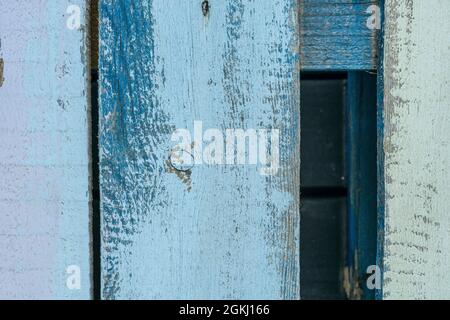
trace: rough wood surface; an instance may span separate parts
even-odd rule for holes
[[[354,299],[370,300],[374,298],[374,290],[369,289],[366,284],[367,276],[367,268],[376,264],[377,240],[377,174],[376,170],[377,164],[377,123],[376,119],[377,107],[377,75],[366,72],[349,72],[347,83],[347,111],[346,122],[347,128],[346,135],[348,187],[348,201],[349,207],[347,213],[347,243],[349,271],[348,296]]]
[[[83,25],[85,6],[85,0],[36,0],[26,1],[1,1],[0,11],[0,221],[0,299],[86,299],[90,297],[90,277],[88,165],[88,142],[85,53]],[[71,30],[67,26],[69,4],[79,6],[81,14],[81,30]],[[81,290],[70,290],[66,283],[69,276],[66,269],[72,266],[80,267]]]
[[[297,17],[298,8],[295,0],[262,1],[210,0],[208,10],[201,6],[201,1],[101,0],[100,61],[101,87],[100,131],[102,240],[102,296],[106,299],[136,298],[167,299],[295,299],[299,297],[299,76]],[[197,165],[188,170],[178,170],[170,166],[171,133],[176,129],[191,129],[195,120],[202,121],[205,129],[216,128],[223,132],[228,128],[280,129],[280,170],[275,176],[263,176],[255,165]]]
[[[449,17],[450,1],[446,0],[386,0],[385,43],[384,55],[385,113],[384,119],[385,133],[384,143],[385,155],[385,226],[383,295],[385,299],[409,298],[418,299],[429,298],[450,298],[450,272],[450,215],[448,211],[448,202],[450,198],[449,180],[450,156],[449,130],[450,118],[450,22]]]
[[[301,66],[302,70],[365,70],[376,69],[377,57],[377,29],[367,27],[374,23],[374,5],[378,4],[379,0],[299,0],[300,14],[300,40]]]

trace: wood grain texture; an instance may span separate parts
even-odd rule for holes
[[[385,193],[385,225],[383,298],[388,299],[415,299],[450,298],[450,272],[450,216],[448,210],[448,202],[450,198],[450,189],[447,184],[450,179],[450,145],[449,141],[450,105],[450,23],[448,16],[450,9],[450,0],[431,0],[427,1],[415,0],[404,1],[396,0],[386,0],[385,7],[384,70],[384,105]]]
[[[0,86],[0,166],[0,299],[88,299],[90,295],[90,277],[88,165],[88,139],[86,86],[87,82],[83,25],[85,6],[85,0],[37,0],[25,1],[2,1],[0,8],[0,56],[2,67]],[[70,15],[66,12],[69,5],[78,5],[81,11],[81,30],[68,30],[66,22]],[[68,266],[77,265],[81,271],[81,290],[71,290],[66,286]]]
[[[246,299],[297,299],[299,295],[299,102],[298,8],[295,0],[260,1],[242,0],[210,0],[210,11],[205,16],[200,1],[101,0],[100,56],[101,96],[100,125],[100,167],[102,230],[102,296],[106,299]],[[204,129],[217,128],[223,132],[229,128],[278,128],[280,132],[280,154],[281,168],[276,176],[262,176],[255,165],[197,165],[188,171],[178,171],[168,165],[171,135],[175,129],[192,129],[195,120],[202,121]]]
[[[378,5],[379,0],[299,0],[300,14],[300,40],[301,66],[302,70],[367,70],[376,69],[377,57],[377,30],[368,28],[367,23],[371,18],[373,11],[368,10],[373,5]]]
[[[370,300],[374,298],[374,291],[369,289],[366,284],[367,278],[367,268],[376,264],[377,240],[377,153],[376,149],[377,141],[376,115],[377,111],[377,75],[366,72],[349,72],[347,83],[347,110],[346,123],[347,127],[346,136],[348,183],[348,194],[347,239],[347,262],[349,267],[347,296],[356,299]]]

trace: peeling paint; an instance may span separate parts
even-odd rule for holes
[[[256,299],[298,299],[300,294],[299,269],[299,103],[298,32],[296,14],[297,0],[282,0],[276,7],[270,1],[210,1],[200,9],[200,1],[134,1],[130,2],[105,0],[101,2],[100,63],[101,82],[100,127],[100,168],[102,227],[103,240],[102,245],[102,298],[107,299]],[[197,165],[193,168],[182,168],[168,157],[173,129],[184,129],[198,119],[216,129],[279,128],[284,135],[280,138],[281,168],[276,176],[262,177],[254,166]],[[206,24],[191,18],[192,13],[201,19],[204,14],[215,17]]]
[[[175,156],[173,152],[169,155],[169,159],[166,162],[166,170],[168,173],[172,173],[176,175],[180,180],[183,184],[185,184],[188,192],[192,191],[192,178],[191,180],[193,164],[187,167],[184,167],[178,163],[181,161],[175,161],[173,160],[178,160],[173,158]],[[187,152],[183,150],[182,150],[179,152]],[[193,161],[194,159],[195,158],[191,155]]]
[[[448,19],[450,8],[450,1],[428,0],[425,6],[421,0],[385,0],[384,77],[384,144],[385,215],[383,273],[383,298],[388,299],[450,299],[449,281],[450,251],[450,217],[448,213],[448,202],[450,191],[448,187],[450,162],[449,126],[450,120],[450,78],[449,45],[450,23]]]
[[[3,73],[4,75],[4,61],[1,57],[0,60],[0,87],[2,87],[5,79],[4,78]]]
[[[366,11],[372,5],[378,5],[379,0],[368,0],[360,1],[354,0],[338,1],[299,0],[300,49],[302,70],[315,70],[319,71],[328,70],[376,70],[377,58],[377,44],[378,30],[369,30],[366,23],[369,16]]]
[[[66,110],[66,104],[63,99],[59,98],[57,100],[58,105],[62,108],[60,109]]]

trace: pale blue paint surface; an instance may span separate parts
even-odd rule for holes
[[[380,210],[383,214],[381,256],[383,275],[382,299],[450,299],[450,276],[449,272],[450,260],[450,216],[448,210],[448,202],[450,198],[449,180],[450,156],[449,132],[450,116],[450,22],[448,18],[450,2],[445,0],[413,1],[385,0],[385,22],[383,54],[384,110],[382,114],[383,172],[383,197]]]
[[[85,9],[84,0],[34,0],[30,1],[2,1],[0,8],[0,56],[4,61],[3,84],[0,89],[0,209],[0,299],[86,299],[90,297],[89,199],[88,188],[88,142],[86,80],[84,52],[84,36],[81,30],[69,30],[66,26],[66,9],[71,4],[79,5],[83,15]],[[66,286],[66,267],[77,264],[81,269],[81,290],[70,291]]]
[[[209,15],[204,18],[199,1],[122,1],[102,0],[101,4],[100,93],[100,131],[102,240],[102,297],[108,299],[136,298],[167,299],[299,299],[299,68],[296,0],[264,1],[212,0]],[[195,120],[203,121],[204,129],[251,128],[277,128],[281,130],[281,168],[277,176],[269,177],[260,175],[256,166],[194,166],[190,178],[184,173],[175,174],[167,164],[171,144],[170,135],[177,127],[191,130]]]

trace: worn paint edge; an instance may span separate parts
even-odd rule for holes
[[[91,7],[97,0],[86,0],[85,6],[85,24],[83,32],[83,43],[82,56],[84,56],[84,67],[86,86],[86,111],[87,127],[88,169],[88,196],[89,236],[89,256],[90,300],[94,299],[96,294],[95,290],[96,286],[95,271],[94,267],[95,263],[94,259],[96,255],[94,245],[95,233],[101,231],[95,230],[94,217],[94,197],[93,193],[94,185],[94,177],[93,175],[95,163],[93,163],[94,146],[92,138],[93,130],[93,121],[92,84],[91,68],[93,65],[93,59],[92,50],[96,48],[92,44],[92,28],[93,26],[91,12],[93,8]]]
[[[380,280],[381,278],[380,288],[376,289],[375,296],[376,300],[383,300],[384,266],[383,262],[384,258],[385,224],[385,158],[384,139],[385,135],[384,114],[384,49],[385,27],[385,0],[380,0],[379,6],[380,6],[381,29],[379,34],[378,43],[379,54],[378,56],[377,95],[377,175],[377,247],[376,262],[380,272]]]
[[[4,68],[4,61],[1,57],[0,60],[0,87],[2,87],[4,82],[4,76],[3,78]],[[0,44],[0,50],[1,48],[1,42]]]

